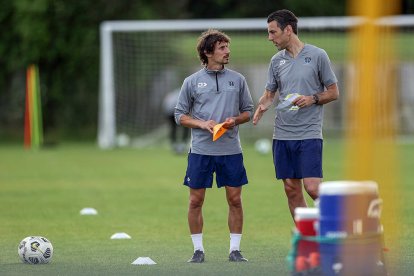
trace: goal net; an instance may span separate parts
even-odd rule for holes
[[[167,138],[167,121],[163,108],[163,101],[167,94],[181,87],[184,78],[201,68],[196,51],[196,41],[202,31],[212,28],[220,29],[231,37],[231,53],[230,62],[227,67],[240,72],[246,77],[255,105],[264,90],[270,58],[276,53],[277,49],[267,39],[267,24],[265,18],[257,19],[206,20],[107,21],[102,23],[100,27],[101,42],[100,87],[98,136],[98,143],[101,148],[110,148],[118,146],[144,146],[159,143]],[[346,91],[345,77],[348,42],[347,31],[358,22],[358,18],[346,17],[323,17],[319,18],[299,18],[299,36],[302,41],[324,48],[330,57],[338,78],[342,100]],[[271,139],[275,112],[270,109],[256,127],[249,123],[240,127],[241,139],[253,141],[260,138]],[[343,120],[345,113],[343,100],[325,105],[324,134],[340,133],[344,125]],[[411,28],[410,35],[414,24],[413,17],[396,17],[392,22],[397,25]],[[404,55],[410,67],[414,59],[414,47],[406,47]],[[407,33],[403,32],[400,38],[410,42]],[[403,85],[409,87],[412,82],[408,76]],[[409,66],[404,72],[412,70]],[[414,126],[410,127],[414,133]]]

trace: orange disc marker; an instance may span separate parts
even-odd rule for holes
[[[213,127],[213,141],[215,141],[221,137],[227,130],[227,129],[223,127],[223,124],[225,123],[220,123],[222,124],[218,124]]]

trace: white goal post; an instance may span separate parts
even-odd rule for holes
[[[107,149],[122,145],[142,145],[153,142],[160,136],[165,136],[165,132],[161,131],[164,123],[160,108],[163,96],[170,90],[175,89],[180,86],[185,76],[195,71],[199,63],[196,57],[195,44],[200,32],[213,27],[224,31],[229,34],[232,39],[231,49],[235,57],[230,60],[229,68],[235,66],[237,70],[245,74],[255,101],[262,94],[265,83],[266,71],[270,58],[275,52],[275,48],[267,41],[267,25],[265,17],[255,19],[183,20],[104,21],[100,26],[100,83],[98,125],[98,144],[100,148]],[[317,17],[313,18],[300,18],[298,27],[300,32],[310,30],[320,32],[342,32],[361,22],[361,18],[349,17]],[[392,25],[402,27],[414,27],[414,16],[397,16],[380,19],[380,24]],[[262,128],[265,135],[269,135],[274,115],[270,114],[268,121]],[[265,54],[255,48],[257,37],[261,37],[260,43],[267,46]],[[336,122],[326,122],[329,127],[335,128]],[[180,53],[180,47],[185,48],[185,54]],[[245,49],[240,48],[241,43],[247,45]],[[178,37],[180,41],[170,42]],[[331,109],[341,110],[335,107]]]

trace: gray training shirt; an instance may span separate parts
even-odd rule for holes
[[[285,50],[280,51],[272,57],[269,67],[268,74],[268,81],[265,88],[273,93],[279,90],[279,102],[282,103],[289,94],[296,93],[302,95],[311,95],[323,91],[330,85],[337,83],[337,79],[331,67],[330,61],[328,56],[324,50],[309,44],[306,44],[296,58],[292,58]],[[305,108],[298,108],[294,106],[289,109],[276,111],[273,139],[286,140],[322,139],[323,109],[323,105],[312,105]]]
[[[206,121],[213,120],[219,123],[224,122],[226,118],[238,116],[239,114],[248,111],[252,117],[254,107],[250,92],[244,76],[239,73],[229,69],[225,68],[219,71],[208,70],[206,67],[186,78],[183,83],[175,111],[175,119],[177,124],[180,124],[180,119],[182,115],[188,115],[195,119]],[[192,153],[207,155],[229,155],[241,153],[242,151],[239,137],[238,126],[236,126],[232,129],[230,129],[214,142],[212,140],[212,134],[207,130],[196,128],[191,129],[192,138],[191,149]]]

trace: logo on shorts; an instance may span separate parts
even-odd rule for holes
[[[189,184],[190,180],[190,177],[187,177],[187,181]]]

